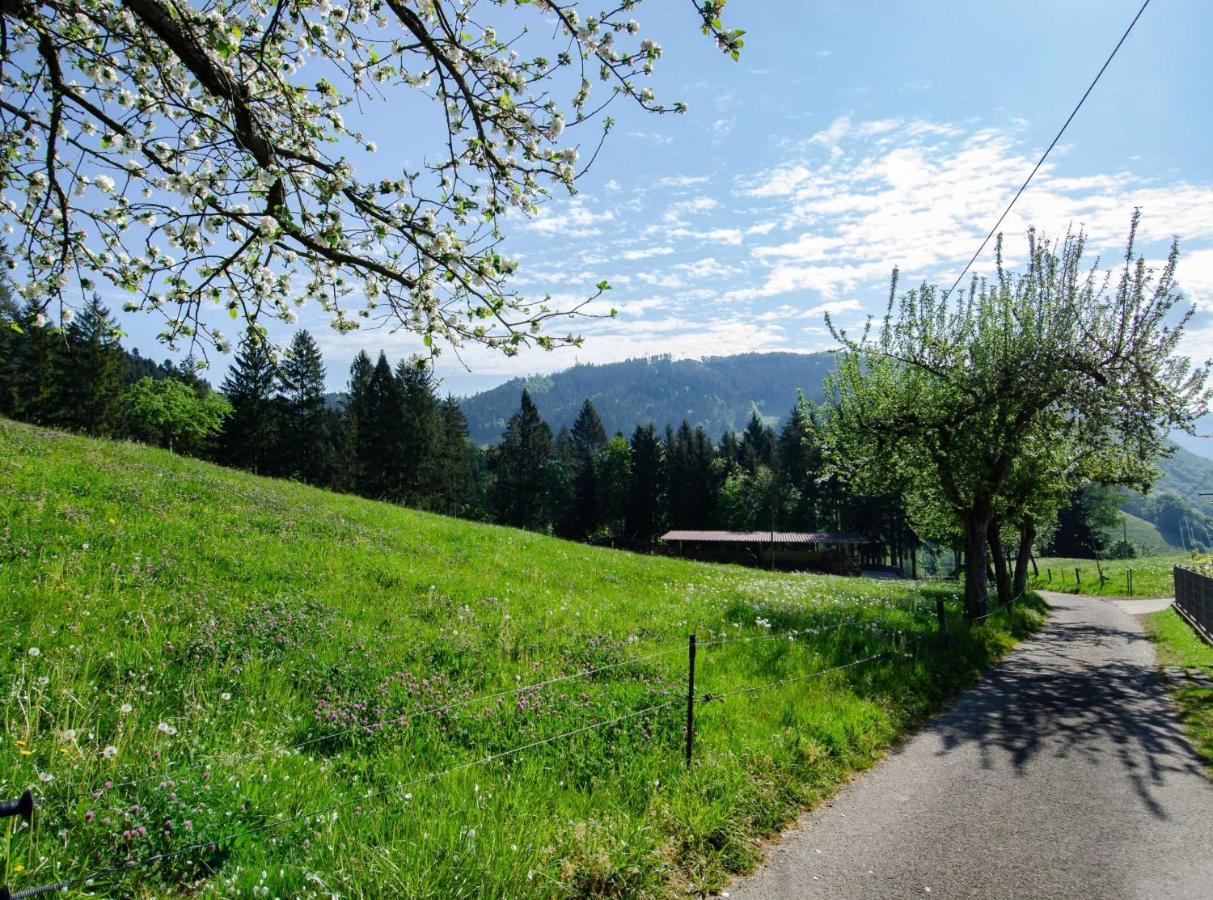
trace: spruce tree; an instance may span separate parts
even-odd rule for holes
[[[714,446],[701,427],[692,430],[684,419],[677,432],[667,431],[667,455],[669,462],[668,516],[670,525],[676,528],[705,529],[713,525],[719,483]]]
[[[51,387],[54,422],[58,425],[88,434],[111,437],[122,432],[122,398],[127,362],[118,338],[118,325],[95,294],[78,316],[65,327],[63,346],[54,356],[53,376]]]
[[[600,521],[593,537],[600,535],[613,545],[626,542],[626,520],[632,464],[630,446],[622,434],[616,434],[599,454],[597,465],[597,484],[600,506]]]
[[[6,413],[16,419],[42,425],[53,424],[56,410],[52,388],[57,355],[61,348],[63,339],[59,331],[48,326],[38,307],[31,302],[22,307],[15,320],[17,328],[12,339],[7,359],[0,361],[4,369]]]
[[[595,531],[603,519],[604,505],[598,470],[599,458],[607,443],[607,436],[602,423],[591,401],[587,398],[583,404],[569,434],[571,469],[569,473],[572,495],[572,505],[570,509],[570,536],[578,540],[585,540]]]
[[[400,467],[402,475],[401,493],[404,502],[414,506],[441,509],[442,465],[440,445],[444,437],[436,388],[430,367],[426,360],[415,356],[406,361],[401,361],[396,368],[396,378],[400,389],[402,413],[401,452]]]
[[[652,546],[664,530],[665,518],[664,512],[668,482],[665,450],[653,424],[635,428],[631,440],[631,468],[625,512],[626,537],[632,546],[644,548]]]
[[[527,390],[523,390],[519,410],[508,421],[502,441],[495,454],[495,476],[491,496],[495,519],[505,524],[540,530],[546,526],[547,518],[543,503],[546,471],[552,454],[552,439],[550,427],[542,419]]]
[[[568,428],[562,426],[557,434],[545,473],[544,501],[554,533],[561,537],[572,539],[579,539],[579,517],[577,512],[573,481],[576,467],[571,436]]]
[[[320,348],[307,330],[300,330],[294,336],[284,356],[279,374],[279,383],[283,404],[283,413],[280,465],[283,474],[317,485],[331,485],[334,461],[331,417],[326,407],[325,394],[326,373]]]
[[[791,501],[786,517],[781,524],[792,529],[809,531],[832,528],[835,524],[827,519],[819,504],[824,500],[828,488],[820,483],[823,472],[823,462],[813,407],[804,397],[803,392],[798,391],[798,398],[787,418],[776,442],[776,471],[779,479]]]
[[[468,518],[480,518],[483,512],[477,475],[480,466],[478,448],[470,441],[467,421],[459,401],[449,395],[439,406],[439,422],[441,433],[438,449],[439,488],[434,508],[443,513]]]
[[[370,426],[370,383],[374,365],[366,352],[360,349],[351,364],[342,432],[343,448],[340,483],[343,489],[362,493],[366,477],[362,470],[363,453],[361,436]]]
[[[276,402],[277,370],[264,341],[257,336],[249,335],[241,342],[234,361],[220,388],[232,406],[232,413],[225,423],[220,442],[221,460],[229,465],[264,474],[272,472],[279,438],[278,406]]]
[[[775,441],[774,431],[763,422],[756,409],[754,409],[742,434],[740,445],[740,462],[752,476],[760,466],[772,467]]]
[[[21,313],[12,295],[6,267],[0,265],[0,415],[13,416],[15,404],[15,387],[14,380],[16,373],[14,362],[14,355],[24,337],[24,331],[21,325]],[[7,249],[0,244],[0,264],[7,258]]]
[[[356,451],[360,476],[359,493],[369,497],[396,501],[402,498],[405,472],[402,467],[403,457],[403,434],[402,397],[399,384],[385,355],[381,352],[367,382],[366,407],[358,427]]]

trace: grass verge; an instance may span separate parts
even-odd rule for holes
[[[651,896],[715,890],[757,862],[761,840],[839,786],[968,684],[1042,618],[1029,604],[970,628],[957,624],[947,650],[932,639],[934,591],[958,609],[954,587],[777,574],[585,547],[530,533],[463,522],[213,467],[147,447],[82,439],[0,420],[0,627],[9,640],[1,656],[0,797],[33,787],[41,799],[33,829],[8,819],[0,882],[18,889],[161,855],[156,863],[102,875],[91,890],[109,896]],[[726,697],[698,711],[695,766],[683,763],[687,633],[700,637],[697,692]]]
[[[1146,620],[1147,632],[1155,644],[1159,665],[1163,667],[1174,666],[1186,669],[1200,668],[1209,676],[1213,676],[1213,647],[1203,641],[1186,621],[1171,608],[1149,615]],[[1213,688],[1205,688],[1189,682],[1168,685],[1180,711],[1181,718],[1200,757],[1208,769],[1213,773]]]

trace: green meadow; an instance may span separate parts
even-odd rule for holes
[[[711,893],[758,862],[761,840],[832,792],[941,706],[1041,620],[1033,602],[970,627],[958,622],[959,600],[950,586],[771,573],[586,547],[535,534],[451,519],[215,467],[140,445],[90,440],[0,420],[0,592],[6,650],[1,656],[0,797],[32,788],[39,800],[32,827],[5,819],[2,882],[15,890],[68,878],[68,896],[606,897]],[[684,763],[688,633],[699,639],[694,765]],[[947,647],[936,638],[933,609],[941,591],[954,618]]]
[[[1029,573],[1029,586],[1034,589],[1099,596],[1162,598],[1174,596],[1173,567],[1194,561],[1192,554],[1178,551],[1163,554],[1124,560],[1101,560],[1074,558],[1042,558],[1037,561],[1038,574]],[[1129,583],[1129,570],[1132,570],[1132,592]]]

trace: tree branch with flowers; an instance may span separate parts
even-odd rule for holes
[[[511,210],[530,216],[554,187],[572,192],[613,126],[604,110],[620,97],[656,114],[686,112],[685,103],[662,104],[642,82],[663,52],[630,16],[641,0],[623,0],[588,16],[576,0],[360,0],[340,5],[318,0],[0,0],[0,204],[17,234],[13,255],[22,262],[20,292],[42,315],[63,317],[103,280],[128,293],[126,311],[159,312],[164,321],[161,339],[201,355],[231,347],[208,310],[217,306],[252,334],[264,337],[269,320],[294,321],[299,305],[317,304],[340,332],[374,324],[418,333],[429,347],[480,345],[512,355],[525,346],[553,347],[580,343],[577,335],[552,336],[545,328],[560,320],[588,315],[606,282],[570,307],[524,296],[510,286],[517,262],[502,255],[502,220]],[[362,177],[350,155],[376,152],[375,143],[344,116],[401,98],[408,90],[426,99],[442,121],[422,163],[386,177]],[[700,28],[729,56],[738,58],[743,32],[722,25],[723,0],[691,2]],[[572,129],[597,124],[586,162]],[[555,52],[533,52],[538,42]]]

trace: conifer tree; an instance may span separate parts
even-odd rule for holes
[[[14,356],[24,335],[21,323],[21,313],[13,297],[6,266],[0,265],[0,415],[14,416],[15,401],[13,381],[17,373],[14,363]],[[0,244],[0,264],[7,258],[7,249]]]
[[[225,423],[220,442],[222,459],[226,464],[263,474],[272,472],[279,438],[278,405],[275,401],[277,384],[277,370],[266,345],[259,337],[251,335],[243,340],[221,388],[231,404],[232,413]]]
[[[398,500],[402,497],[404,479],[402,399],[400,386],[385,355],[382,351],[370,373],[367,383],[366,407],[358,426],[356,451],[360,476],[359,494],[377,499]]]
[[[442,482],[440,444],[444,436],[439,411],[439,403],[431,369],[424,359],[415,356],[406,361],[401,361],[395,370],[401,397],[402,420],[400,469],[402,474],[401,499],[409,505],[430,508],[439,503]]]
[[[483,512],[477,475],[480,467],[479,450],[470,440],[467,421],[459,401],[449,395],[439,406],[439,420],[441,435],[438,447],[439,488],[435,508],[441,512],[466,518],[480,518]]]
[[[668,521],[673,528],[711,529],[714,521],[716,498],[720,487],[714,447],[702,428],[691,429],[689,423],[684,419],[677,432],[667,430],[667,457],[669,461]]]
[[[32,303],[27,303],[15,316],[16,329],[10,328],[16,334],[11,340],[8,358],[0,361],[4,374],[5,413],[16,419],[42,425],[53,424],[56,410],[52,388],[56,356],[64,339],[59,331],[48,326],[44,317]]]
[[[740,445],[740,462],[751,475],[755,474],[760,466],[772,467],[775,441],[774,431],[763,422],[756,409],[754,409],[742,434]]]
[[[284,402],[280,462],[282,473],[318,485],[331,484],[334,459],[332,423],[325,401],[325,369],[319,345],[306,329],[295,334],[283,359],[279,375],[280,392]]]
[[[553,444],[553,450],[545,470],[544,491],[544,503],[553,532],[563,538],[577,539],[579,517],[577,513],[573,482],[575,465],[572,441],[568,427],[561,426]]]
[[[363,451],[361,435],[370,428],[370,383],[374,365],[365,350],[360,350],[352,362],[347,389],[347,400],[344,411],[343,443],[345,450],[342,456],[342,474],[340,480],[342,488],[358,493],[362,492],[366,476],[362,470]]]
[[[604,499],[599,481],[598,463],[600,455],[607,443],[606,431],[591,401],[587,397],[569,433],[570,464],[569,481],[571,486],[572,504],[569,510],[570,536],[583,541],[594,532],[602,520],[604,512]]]
[[[665,449],[653,425],[637,426],[631,438],[631,468],[625,514],[627,541],[634,547],[651,547],[664,530],[664,515],[668,478]]]
[[[600,505],[600,520],[591,537],[608,539],[612,546],[626,541],[626,514],[631,471],[631,452],[627,439],[621,434],[615,434],[599,454],[597,462],[597,481]]]
[[[53,378],[50,386],[55,424],[92,435],[111,437],[122,433],[122,398],[127,362],[118,338],[118,325],[95,294],[79,315],[64,328],[63,344],[53,356]]]
[[[828,488],[818,482],[822,475],[823,461],[811,404],[805,398],[802,391],[797,391],[797,400],[786,420],[776,442],[776,472],[789,501],[786,518],[780,523],[784,526],[807,531],[831,528],[833,523],[824,520],[819,504]]]
[[[507,424],[503,439],[495,455],[495,477],[492,490],[492,505],[496,520],[506,524],[538,530],[543,528],[547,522],[544,500],[545,475],[552,452],[552,439],[550,427],[542,419],[528,391],[523,390],[518,412],[513,415]]]

